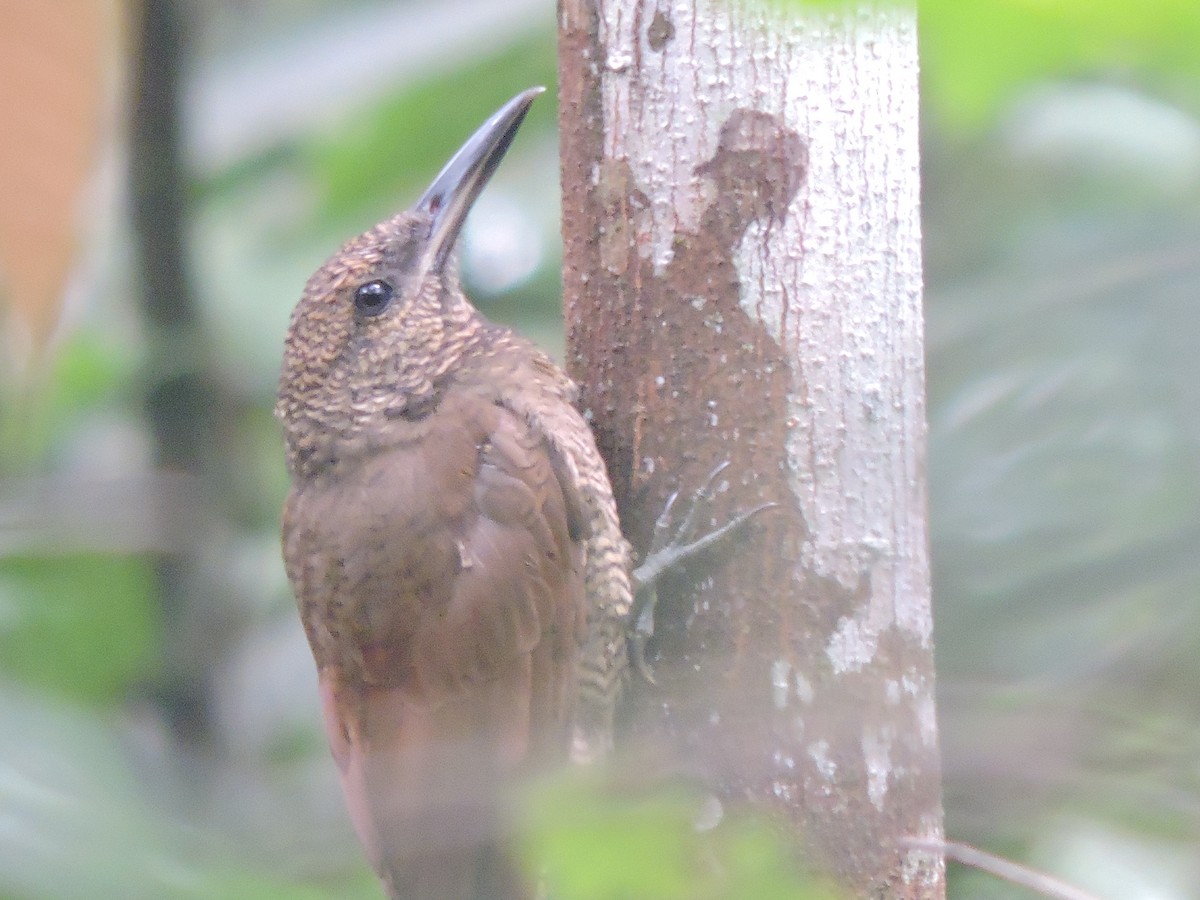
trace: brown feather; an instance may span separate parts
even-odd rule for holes
[[[505,791],[528,769],[566,758],[576,686],[575,662],[585,619],[582,543],[572,538],[568,503],[545,442],[511,411],[452,382],[435,411],[419,423],[392,424],[392,447],[339,466],[331,475],[297,482],[285,514],[285,552],[320,675],[328,730],[356,827],[375,866],[401,896],[521,896],[517,875],[496,847],[502,837]],[[477,870],[448,862],[467,849],[491,862]],[[473,892],[451,891],[443,878],[463,879]],[[497,894],[496,878],[512,885],[512,893]]]
[[[513,900],[533,894],[514,862],[506,814],[512,791],[529,773],[563,763],[571,750],[588,757],[606,746],[625,658],[624,623],[631,601],[627,554],[603,462],[587,424],[573,406],[576,386],[531,343],[485,321],[465,297],[447,256],[466,210],[502,154],[536,90],[507,103],[455,156],[416,207],[351,240],[310,278],[288,328],[276,413],[283,425],[292,484],[282,523],[285,563],[318,670],[326,727],[355,828],[391,897],[431,900]]]

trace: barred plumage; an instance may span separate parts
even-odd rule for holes
[[[621,534],[611,488],[589,427],[574,407],[574,384],[534,345],[481,317],[463,293],[449,253],[469,206],[505,149],[535,92],[525,92],[497,113],[448,165],[416,207],[351,240],[309,280],[289,328],[276,412],[284,426],[292,485],[284,516],[284,558],[319,673],[327,731],[355,827],[391,897],[511,900],[531,896],[533,887],[507,847],[504,824],[505,793],[533,770],[603,754],[611,743],[613,713],[626,667],[625,625],[632,603],[628,545]]]

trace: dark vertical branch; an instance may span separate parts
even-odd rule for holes
[[[142,314],[147,325],[148,356],[144,410],[153,439],[157,466],[200,478],[212,457],[218,422],[218,392],[206,370],[206,354],[199,310],[190,283],[186,254],[187,182],[182,150],[180,105],[182,70],[188,55],[182,5],[174,0],[148,0],[134,5],[137,48],[133,85],[130,160],[131,215],[136,245]],[[205,739],[210,725],[203,675],[206,662],[188,650],[189,606],[203,602],[204,590],[194,555],[180,553],[162,557],[156,564],[165,635],[163,683],[157,688],[166,716],[180,736],[192,741]],[[207,516],[199,503],[189,510],[166,512],[187,515],[189,537],[198,546]]]
[[[135,65],[131,145],[131,194],[133,223],[137,235],[142,286],[142,305],[147,321],[156,328],[179,329],[194,325],[198,316],[186,273],[184,234],[186,182],[182,159],[180,112],[181,71],[186,51],[180,6],[173,0],[149,0],[136,5],[137,52]]]

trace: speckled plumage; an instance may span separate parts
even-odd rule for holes
[[[628,545],[621,534],[607,474],[587,424],[573,406],[576,386],[532,343],[482,318],[463,294],[452,266],[421,269],[431,218],[420,210],[396,216],[344,245],[308,282],[289,329],[276,414],[283,424],[293,486],[284,515],[284,558],[320,675],[327,726],[357,831],[393,897],[519,897],[529,891],[498,849],[499,817],[494,790],[532,768],[603,752],[611,738],[612,711],[625,666],[625,623],[631,603]],[[367,318],[354,311],[354,290],[371,279],[386,279],[396,291],[388,311]]]

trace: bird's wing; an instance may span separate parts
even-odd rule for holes
[[[483,400],[450,397],[412,432],[411,438],[367,461],[358,472],[310,503],[299,490],[289,505],[285,541],[308,544],[314,571],[293,573],[312,582],[304,618],[319,666],[325,719],[354,824],[374,863],[397,896],[464,897],[518,895],[517,882],[495,850],[503,791],[530,761],[564,757],[569,742],[577,654],[585,617],[582,546],[573,536],[572,507],[545,441],[514,413]]]

